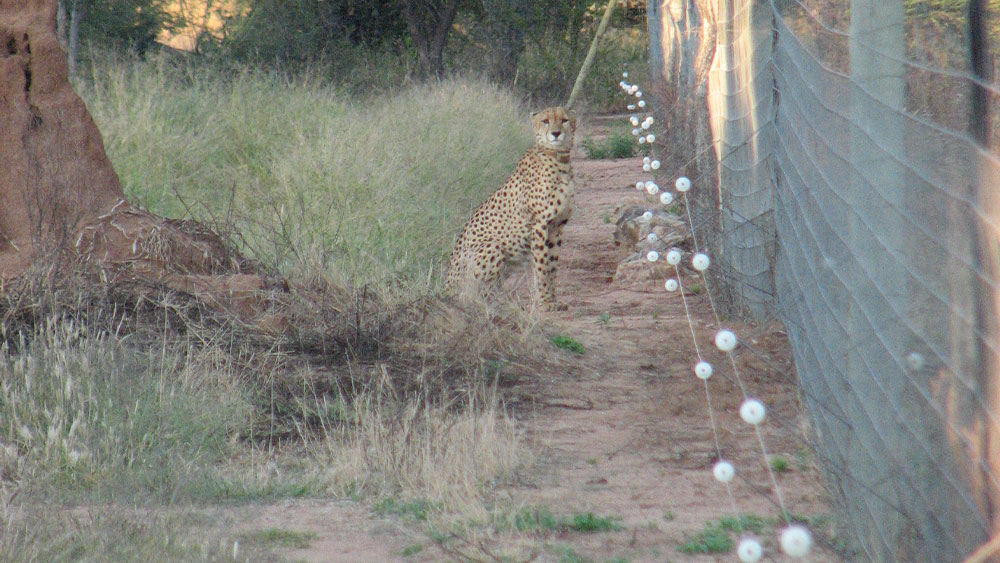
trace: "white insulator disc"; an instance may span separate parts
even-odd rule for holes
[[[714,340],[717,348],[723,351],[730,351],[734,350],[737,344],[738,340],[735,334],[730,330],[724,329],[717,332]]]
[[[748,424],[757,425],[763,421],[766,415],[766,409],[763,403],[755,399],[747,399],[741,404],[740,411],[741,418]]]
[[[716,479],[717,480],[723,483],[727,483],[731,481],[735,474],[735,471],[733,465],[727,461],[718,461],[713,468],[713,474]]]
[[[703,253],[696,253],[692,258],[692,265],[695,270],[702,271],[706,270],[709,267],[710,261],[709,257]]]
[[[737,550],[738,559],[743,563],[755,563],[759,561],[763,554],[763,549],[760,543],[756,539],[750,538],[743,538],[738,545]]]
[[[705,361],[700,361],[694,366],[694,371],[696,375],[699,379],[706,380],[710,378],[713,372],[711,364]]]
[[[780,543],[782,551],[791,557],[803,557],[809,553],[812,545],[812,540],[810,532],[804,527],[800,525],[792,525],[783,530],[780,537]]]

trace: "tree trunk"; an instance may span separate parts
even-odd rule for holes
[[[56,34],[60,45],[65,49],[67,48],[67,28],[66,30],[67,19],[66,0],[59,0],[57,11],[57,29]]]
[[[459,0],[447,0],[440,2],[433,0],[406,0],[404,7],[404,15],[410,35],[418,51],[418,74],[419,78],[435,77],[440,79],[443,75],[443,51],[458,8]]]
[[[80,24],[86,13],[86,6],[83,0],[71,0],[69,35],[68,43],[69,43],[68,55],[69,67],[69,76],[75,76],[76,72],[76,64],[78,60],[79,44],[79,32]]]
[[[566,105],[566,109],[571,109],[575,103],[581,91],[583,82],[591,67],[597,50],[598,45],[607,28],[612,13],[618,0],[609,0],[602,18],[599,24],[585,59],[578,74],[570,95]]]

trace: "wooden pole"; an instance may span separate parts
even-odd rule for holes
[[[618,0],[609,0],[585,59],[577,76],[569,98],[565,106],[567,109],[571,109],[578,97],[584,80],[592,65],[595,56],[599,41],[604,34],[610,20],[610,17]]]

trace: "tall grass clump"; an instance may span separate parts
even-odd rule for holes
[[[116,500],[130,502],[140,499],[170,500],[201,495],[215,486],[212,465],[226,458],[240,429],[249,422],[249,407],[230,374],[200,360],[194,350],[165,345],[158,350],[140,350],[109,334],[96,333],[72,321],[53,317],[36,327],[32,334],[3,332],[0,349],[0,441],[0,479],[14,483],[20,491],[63,500]]]
[[[529,462],[530,457],[513,420],[504,410],[496,392],[484,387],[472,388],[461,405],[425,400],[394,401],[390,399],[390,391],[384,387],[373,387],[365,392],[335,419],[324,419],[321,433],[314,436],[328,453],[325,459],[327,479],[334,490],[363,492],[386,498],[417,499],[433,507],[470,518],[482,518],[488,513],[489,491],[499,484],[512,481],[517,471]]]
[[[334,86],[303,73],[294,77],[254,70],[230,71],[176,67],[161,59],[147,61],[97,60],[80,89],[103,134],[109,155],[121,177],[128,196],[158,213],[177,218],[190,217],[225,225],[242,234],[244,245],[255,257],[289,274],[299,270],[327,275],[355,284],[380,283],[392,278],[422,280],[441,265],[468,213],[504,180],[530,142],[526,110],[509,93],[480,81],[459,79],[413,87],[390,95],[362,98],[345,96]]]

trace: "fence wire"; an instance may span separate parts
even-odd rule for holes
[[[959,561],[1000,530],[1000,404],[997,315],[1000,208],[1000,161],[988,143],[998,121],[997,88],[989,79],[971,74],[965,11],[938,13],[927,7],[943,3],[864,0],[651,0],[650,27],[671,27],[675,33],[654,32],[653,59],[664,81],[666,122],[698,123],[682,105],[675,76],[683,68],[688,83],[700,55],[683,52],[687,45],[715,41],[715,51],[703,80],[708,89],[690,88],[688,99],[706,101],[713,155],[680,172],[699,175],[691,204],[700,236],[713,250],[713,267],[730,309],[755,317],[778,316],[787,328],[822,464],[856,557],[879,561]],[[968,134],[985,116],[972,112],[975,85],[990,104],[985,140],[976,141]],[[697,16],[710,25],[692,26]]]

